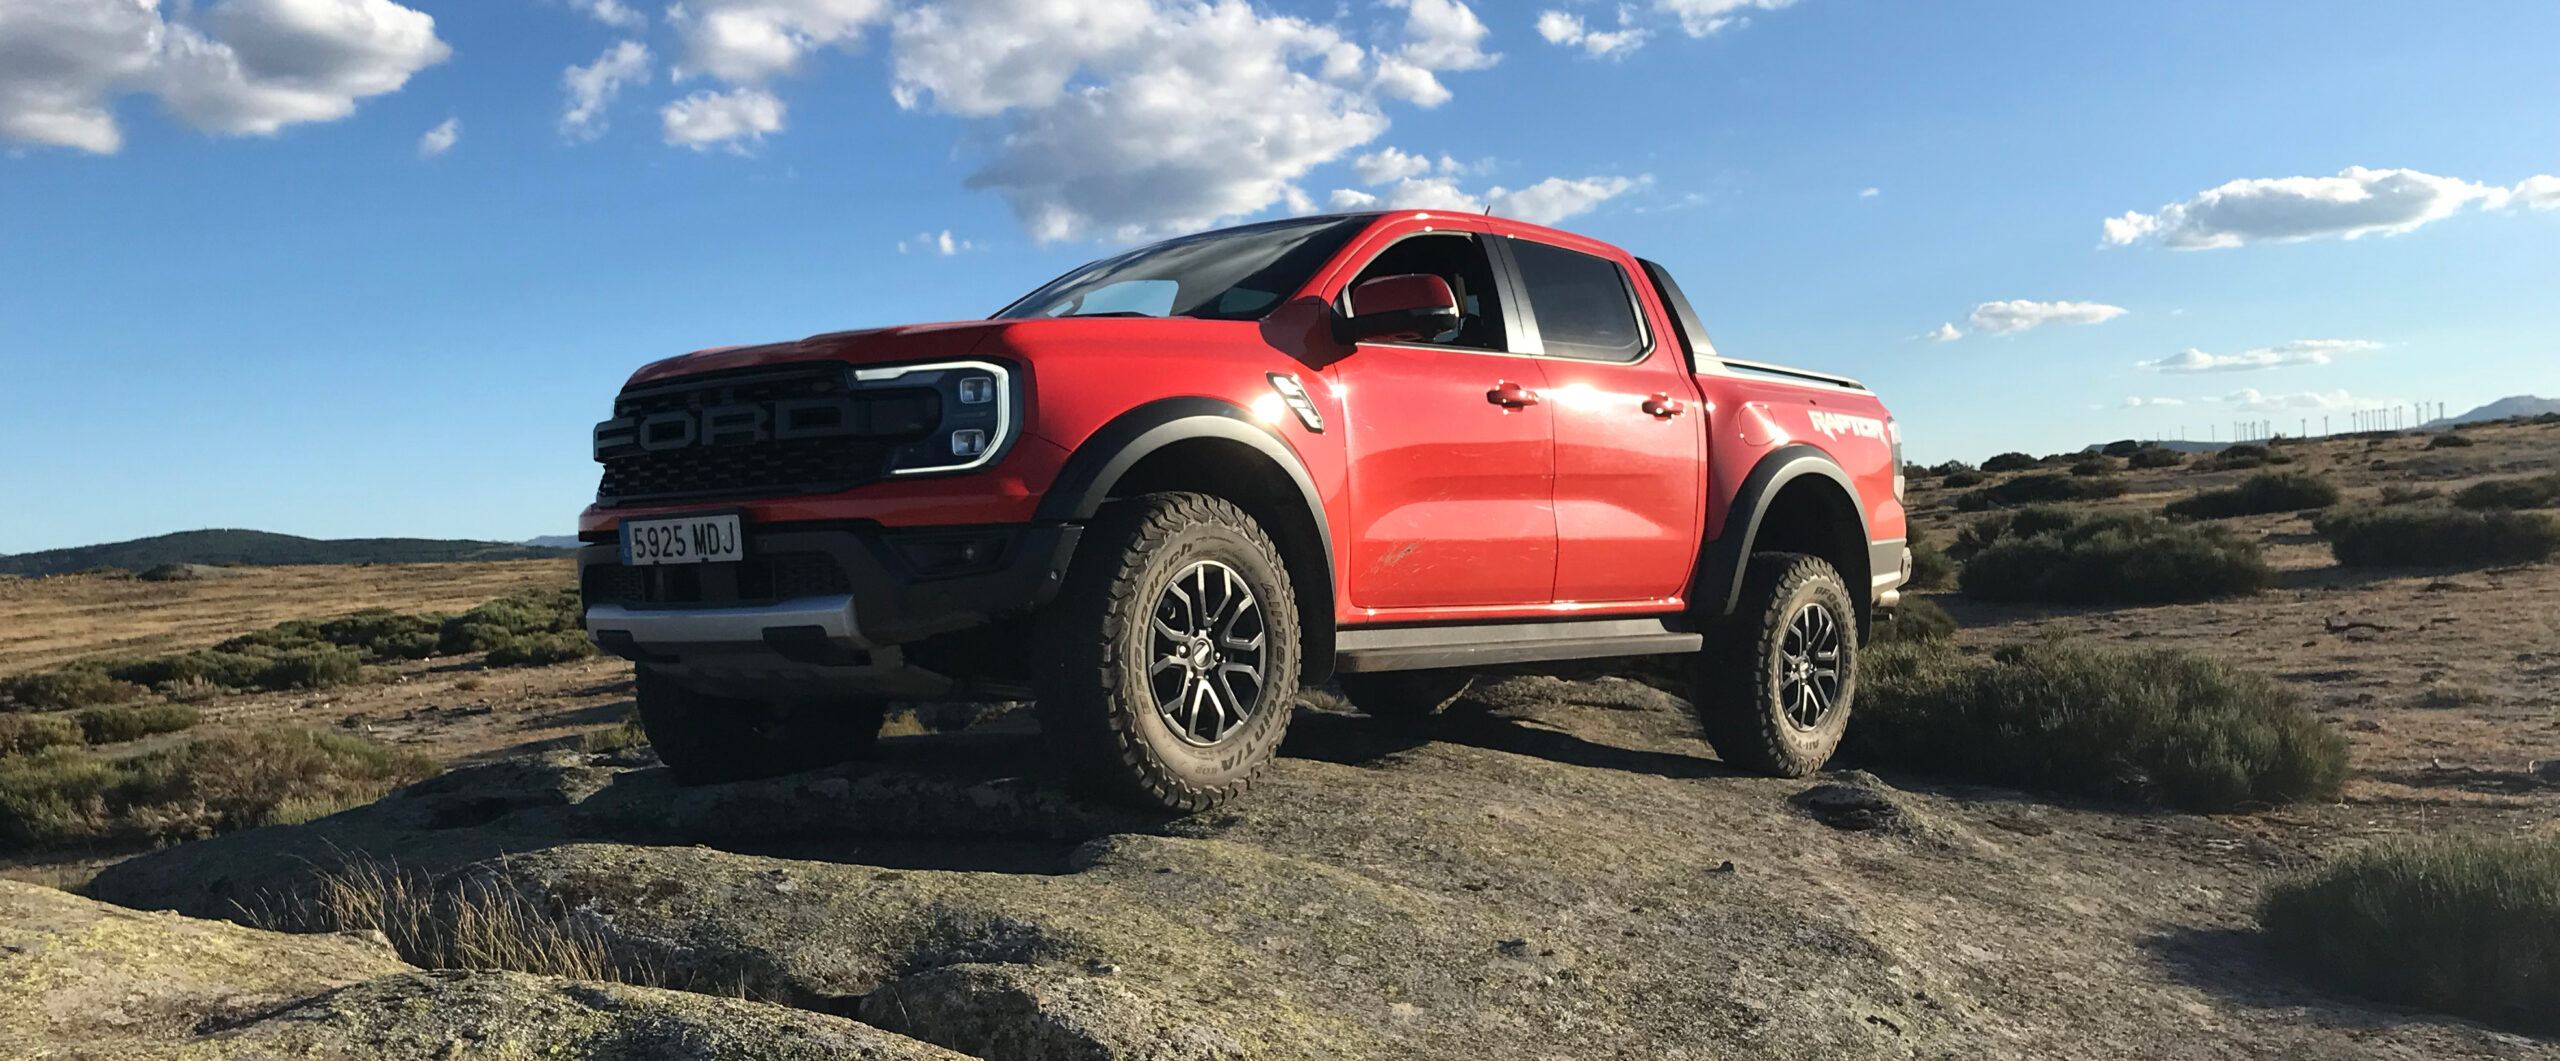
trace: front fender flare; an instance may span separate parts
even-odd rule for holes
[[[1706,545],[1692,599],[1706,615],[1730,616],[1738,605],[1747,561],[1753,550],[1770,503],[1785,486],[1810,475],[1826,480],[1838,488],[1858,520],[1861,545],[1871,540],[1865,511],[1851,477],[1824,450],[1801,442],[1778,447],[1758,461],[1736,490],[1720,536]],[[1853,597],[1863,598],[1864,588],[1851,586]]]

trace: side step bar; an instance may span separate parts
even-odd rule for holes
[[[1702,634],[1674,630],[1659,619],[1616,619],[1450,626],[1423,626],[1380,629],[1346,628],[1337,634],[1336,671],[1357,673],[1480,666],[1499,664],[1693,652],[1703,647]]]

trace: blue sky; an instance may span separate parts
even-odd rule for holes
[[[1,553],[224,525],[310,534],[517,538],[564,531],[594,488],[585,435],[631,367],[682,350],[878,324],[978,316],[1078,262],[1156,233],[1356,203],[1489,206],[1616,241],[1674,269],[1725,352],[1860,375],[1898,411],[1914,459],[1966,458],[2274,419],[2281,429],[2377,403],[2443,400],[2457,411],[2508,394],[2560,390],[2560,4],[1917,3],[1862,0],[1199,5],[1153,0],[698,0],[682,10],[628,0],[199,0],[0,0],[0,390],[16,399],[0,426]]]

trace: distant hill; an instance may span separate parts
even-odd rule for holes
[[[524,545],[542,548],[554,548],[575,549],[582,545],[581,539],[575,535],[561,535],[539,536],[524,541]]]
[[[66,573],[104,565],[137,571],[173,563],[271,565],[438,562],[507,560],[571,555],[573,550],[496,542],[392,538],[321,540],[252,530],[221,529],[182,532],[130,541],[0,556],[0,574],[35,576]]]
[[[2560,399],[2549,399],[2528,395],[2518,395],[2503,398],[2457,415],[2430,421],[2419,426],[2421,430],[2450,427],[2469,423],[2498,420],[2514,417],[2560,413]]]

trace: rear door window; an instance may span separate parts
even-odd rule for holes
[[[1522,239],[1509,239],[1509,248],[1546,354],[1554,356],[1629,363],[1643,356],[1648,346],[1627,274],[1617,263],[1601,257]]]

